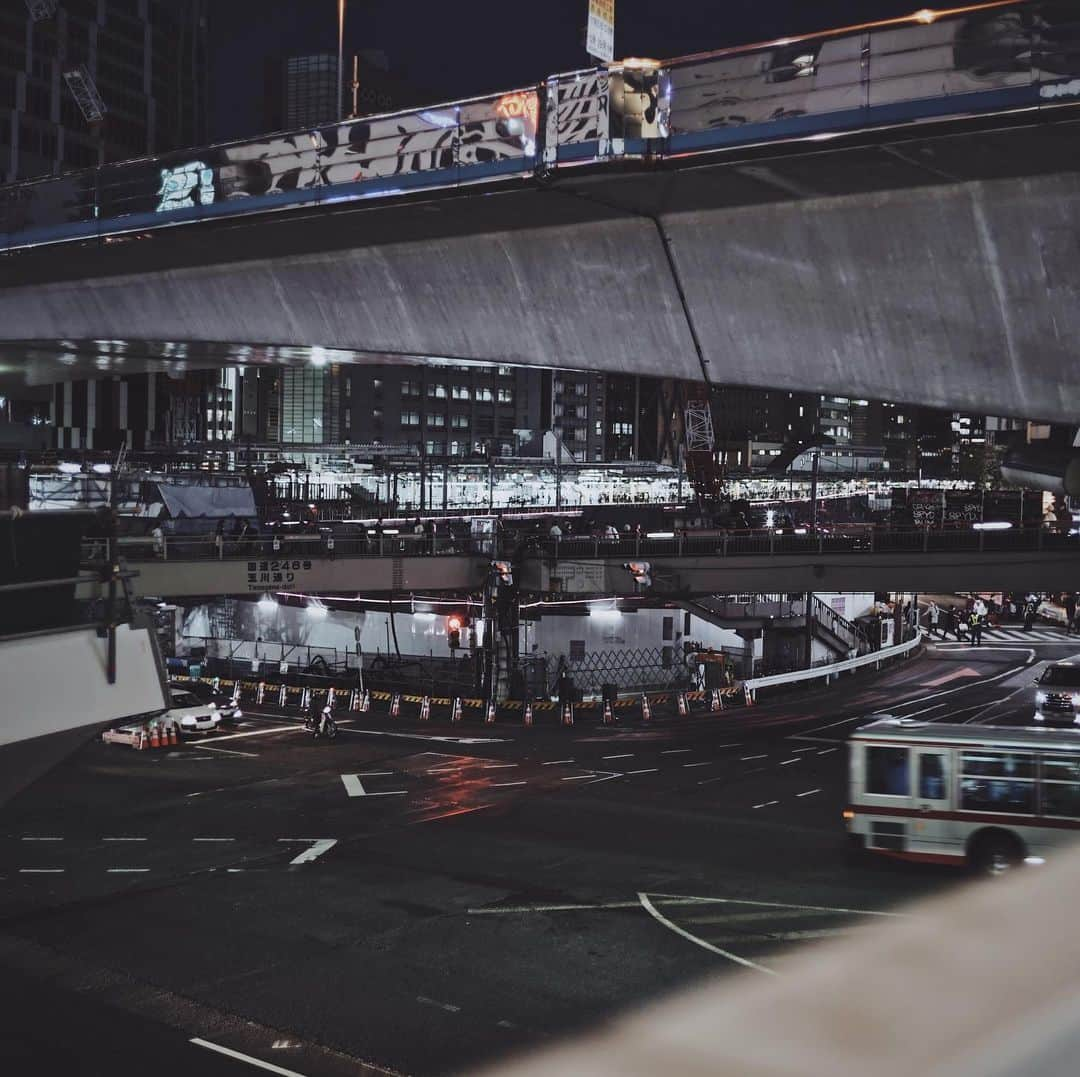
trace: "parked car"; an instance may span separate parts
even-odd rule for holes
[[[183,735],[199,732],[213,732],[218,726],[221,718],[216,704],[200,701],[192,692],[185,690],[169,689],[169,708],[161,719],[166,723],[175,722]]]
[[[209,684],[194,680],[190,682],[169,682],[169,692],[180,692],[187,693],[193,696],[201,703],[208,704],[217,711],[220,722],[226,724],[240,720],[244,716],[241,708],[235,703],[230,695],[217,691]]]
[[[1080,725],[1080,664],[1068,661],[1063,661],[1050,664],[1036,682],[1034,721],[1042,723],[1058,723],[1070,725]]]

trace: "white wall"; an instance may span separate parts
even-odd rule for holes
[[[166,704],[154,650],[147,630],[122,625],[117,628],[117,681],[110,686],[106,677],[107,640],[98,638],[93,627],[0,642],[0,744],[9,744],[40,735],[79,728],[163,709]]]

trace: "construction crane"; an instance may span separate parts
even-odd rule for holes
[[[714,429],[710,402],[707,398],[688,400],[684,410],[684,445],[687,474],[699,504],[716,501],[722,492],[723,476],[716,458]]]

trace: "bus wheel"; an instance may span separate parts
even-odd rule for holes
[[[989,831],[980,835],[973,845],[970,855],[971,863],[980,874],[992,877],[997,877],[1007,874],[1022,862],[1023,850],[1019,841],[1011,835],[1002,831]]]

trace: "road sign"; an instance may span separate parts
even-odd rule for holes
[[[590,55],[605,62],[611,62],[614,58],[614,34],[615,0],[589,0],[586,49]]]

